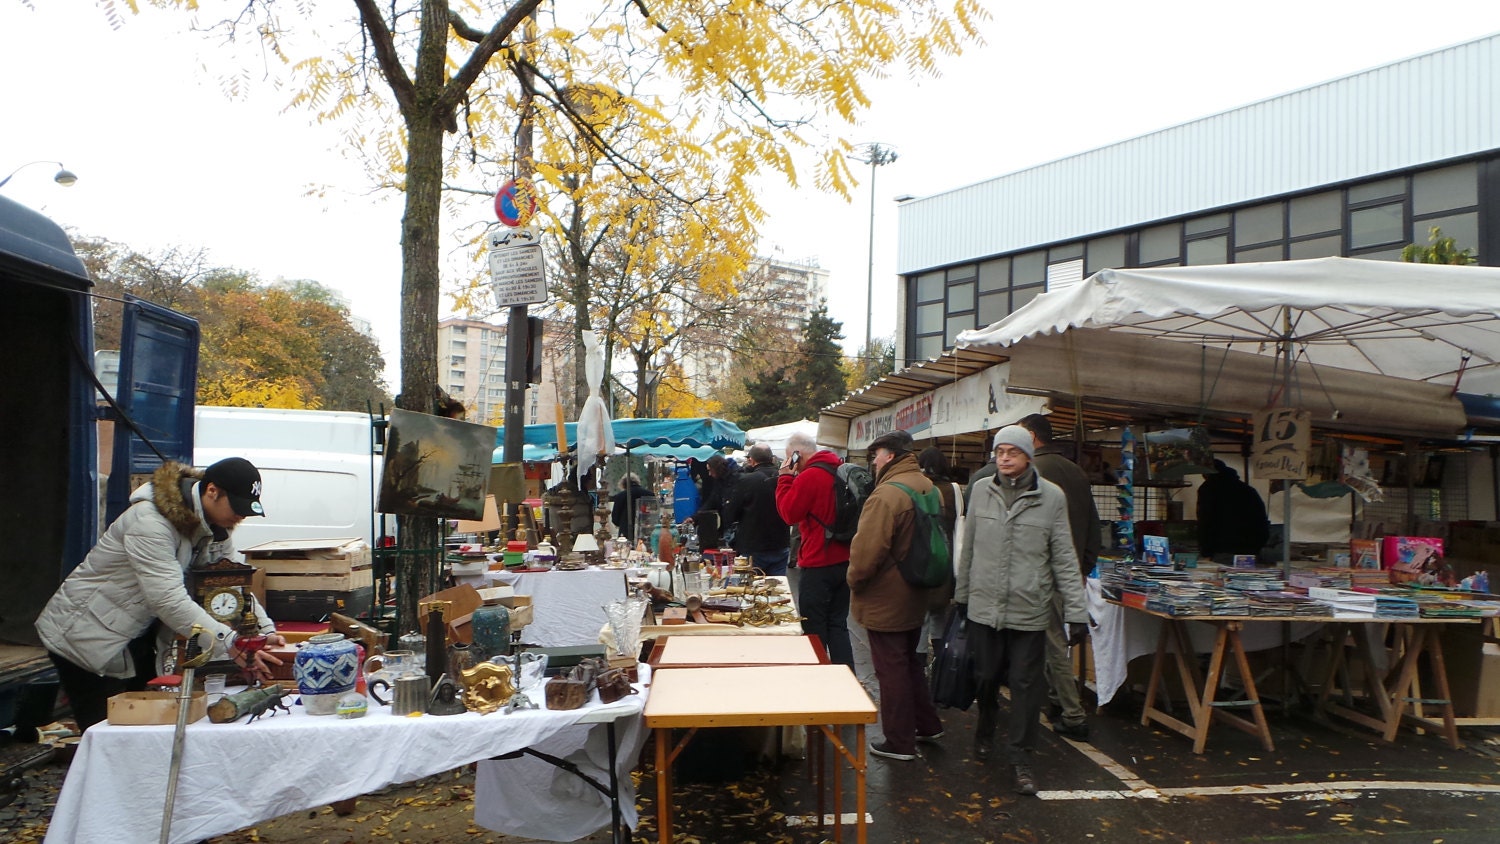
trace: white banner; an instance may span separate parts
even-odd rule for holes
[[[995,429],[1046,409],[1046,400],[1040,397],[1008,394],[1010,364],[1007,360],[972,375],[851,420],[847,447],[852,450],[863,449],[877,437],[894,429],[905,429],[918,440]]]

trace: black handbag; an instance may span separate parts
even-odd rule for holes
[[[956,607],[950,611],[939,649],[935,655],[931,673],[931,691],[934,704],[941,708],[952,708],[965,712],[976,698],[977,686],[973,657],[967,638],[967,618]]]

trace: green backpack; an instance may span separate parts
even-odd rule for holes
[[[945,585],[953,574],[950,546],[941,522],[941,495],[936,488],[920,494],[904,484],[892,483],[907,494],[913,503],[914,529],[910,549],[906,557],[897,560],[897,567],[908,584],[917,588],[936,588]]]

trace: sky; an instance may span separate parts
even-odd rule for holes
[[[1193,0],[1087,0],[1043,5],[990,1],[991,19],[982,24],[984,42],[942,62],[938,79],[893,75],[868,87],[873,105],[857,127],[824,126],[825,133],[892,146],[899,158],[878,170],[871,191],[868,166],[854,163],[861,182],[848,202],[807,187],[765,184],[761,253],[828,269],[830,313],[843,324],[850,353],[864,343],[867,283],[873,278],[872,335],[895,332],[896,197],[938,193],[1500,31],[1500,2],[1455,0],[1430,9],[1388,0],[1263,0],[1254,3]],[[356,316],[370,321],[386,356],[388,383],[398,385],[401,198],[372,193],[369,181],[330,127],[314,125],[306,112],[285,109],[287,93],[251,83],[249,96],[230,101],[218,82],[225,48],[211,36],[187,31],[187,16],[150,9],[113,30],[101,8],[88,0],[0,0],[0,178],[30,160],[59,161],[79,177],[70,189],[52,183],[53,164],[26,166],[0,192],[85,235],[108,238],[140,251],[203,246],[214,264],[257,272],[263,279],[313,279],[342,293]],[[450,263],[465,260],[457,228],[494,219],[490,202],[478,198],[444,229]],[[339,14],[354,7],[345,0],[316,0],[318,8]]]

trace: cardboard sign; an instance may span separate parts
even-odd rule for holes
[[[1254,441],[1250,463],[1251,476],[1260,479],[1306,479],[1310,446],[1310,413],[1292,408],[1274,408],[1255,412],[1254,417]]]

